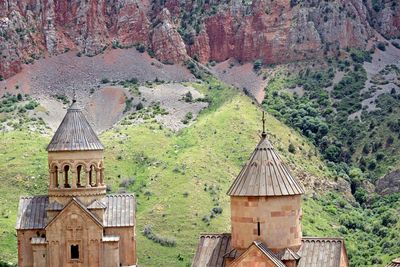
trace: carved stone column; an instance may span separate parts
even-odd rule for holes
[[[100,181],[99,182],[100,178],[100,169],[96,168],[95,167],[96,173],[96,181],[95,186],[97,187],[98,186]]]
[[[71,188],[75,188],[73,189],[77,188],[77,174],[75,170],[71,170],[72,177]]]
[[[85,183],[86,188],[92,187],[91,186],[89,174],[90,172],[90,169],[86,169],[85,171],[86,185]]]
[[[102,167],[100,170],[100,185],[103,186],[104,186],[104,169],[106,168]]]
[[[66,188],[65,185],[66,185],[65,180],[64,173],[61,169],[59,172],[59,179],[61,176],[61,184],[59,181],[60,187],[61,188]]]

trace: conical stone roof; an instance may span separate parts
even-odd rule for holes
[[[103,150],[104,148],[102,144],[86,119],[82,111],[82,109],[74,99],[73,103],[68,110],[63,120],[54,135],[50,143],[47,148],[47,151],[51,152],[62,151],[71,151],[94,150]]]
[[[301,184],[291,174],[288,168],[275,151],[268,139],[265,133],[263,133],[262,138],[252,154],[249,160],[231,186],[227,193],[229,196],[276,196],[299,195],[305,193]]]

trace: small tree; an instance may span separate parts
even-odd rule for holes
[[[262,66],[262,61],[259,59],[258,59],[254,62],[253,67],[253,69],[256,71],[260,70]]]
[[[291,143],[290,143],[288,147],[288,151],[293,154],[295,154],[296,150],[294,145]]]
[[[144,107],[142,102],[139,102],[136,106],[136,110],[138,111],[142,109],[144,108],[142,107]]]
[[[193,101],[193,97],[191,92],[189,90],[184,96],[184,98],[183,96],[184,101],[189,103]]]

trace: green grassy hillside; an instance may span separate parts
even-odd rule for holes
[[[140,125],[127,125],[123,123],[99,136],[105,145],[106,182],[112,192],[135,192],[137,199],[137,246],[140,266],[190,266],[200,233],[229,231],[229,199],[226,195],[226,191],[259,140],[261,110],[246,97],[234,89],[221,84],[217,81],[211,79],[208,83],[192,85],[205,94],[212,104],[189,127],[176,134],[162,127],[150,119]],[[25,194],[46,194],[47,168],[45,147],[51,137],[30,132],[23,127],[21,130],[2,133],[0,165],[0,191],[1,211],[0,226],[2,230],[0,238],[0,258],[6,261],[16,262],[16,242],[13,228],[15,223],[18,196]],[[331,236],[346,236],[350,253],[355,266],[368,266],[373,260],[380,266],[393,255],[400,255],[398,249],[385,254],[379,250],[380,244],[385,239],[373,233],[368,216],[373,219],[377,226],[382,224],[379,212],[361,209],[357,204],[352,205],[338,193],[327,193],[312,196],[308,195],[304,197],[304,231],[306,235]],[[284,159],[291,166],[295,174],[306,173],[314,177],[322,177],[334,180],[333,172],[326,167],[315,147],[298,133],[267,114],[267,128],[271,141]],[[387,223],[387,242],[399,240],[399,224],[395,217]],[[360,256],[357,249],[368,246],[369,241],[375,243]],[[389,201],[391,205],[400,204],[397,198]],[[293,153],[287,152],[290,144],[295,148]],[[364,226],[354,227],[353,222]],[[146,228],[146,237],[142,232]],[[395,244],[386,247],[392,249]],[[348,219],[348,214],[355,215]]]

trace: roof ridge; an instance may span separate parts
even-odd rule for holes
[[[107,194],[106,197],[113,197],[126,196],[130,196],[135,197],[134,193],[117,193],[113,194]]]
[[[256,240],[252,242],[257,248],[263,252],[265,256],[269,258],[277,267],[286,267],[286,265],[279,259],[277,255],[268,248],[266,244],[265,245],[262,241]],[[251,245],[250,246],[251,248]]]
[[[46,198],[49,196],[47,195],[37,195],[33,196],[20,196],[20,199],[26,199],[41,198]]]
[[[231,236],[231,233],[202,233],[201,232],[200,237],[205,236]]]
[[[302,240],[312,240],[329,241],[342,241],[346,240],[342,237],[302,237]]]

